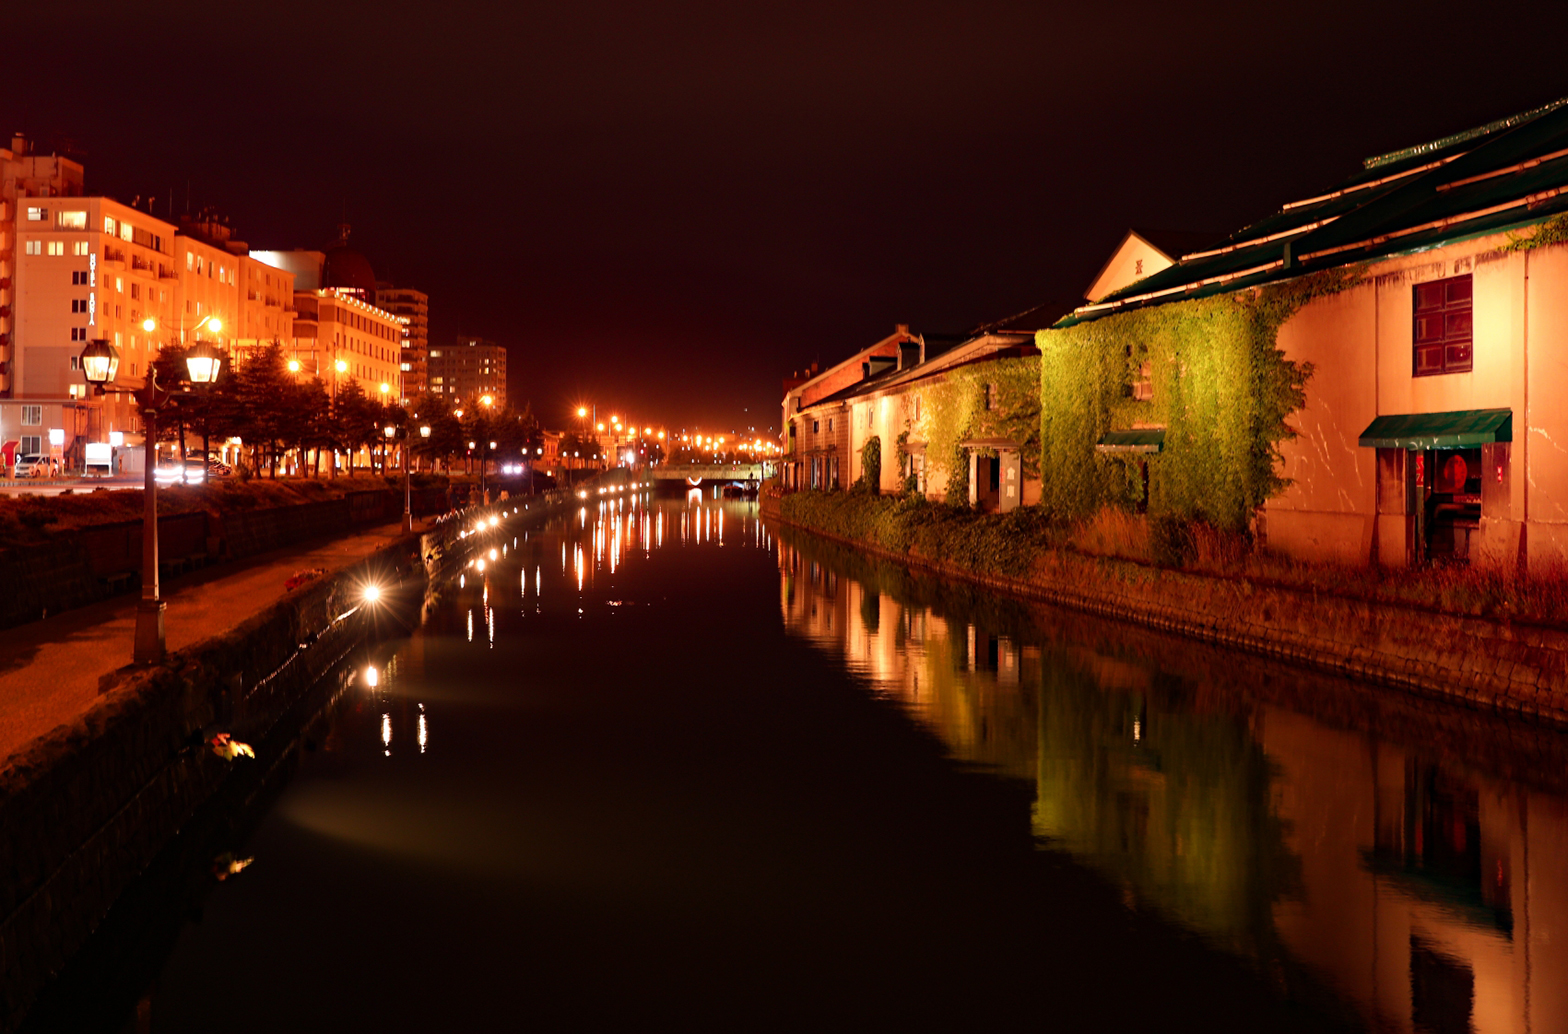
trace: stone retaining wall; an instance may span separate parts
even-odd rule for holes
[[[1056,551],[1027,580],[981,575],[933,557],[899,554],[799,525],[790,525],[885,558],[1013,595],[1055,604],[1441,699],[1560,725],[1568,725],[1568,631],[1554,627],[1446,614],[1413,606],[1362,600],[1149,566],[1123,560]],[[775,501],[765,501],[766,516],[785,524]]]

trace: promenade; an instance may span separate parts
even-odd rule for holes
[[[130,593],[0,632],[0,772],[10,766],[12,757],[39,737],[85,713],[97,698],[101,678],[130,663],[138,593]],[[161,590],[166,603],[165,623],[167,648],[172,653],[229,630],[287,596],[286,583],[295,573],[320,568],[329,574],[361,560],[400,538],[400,523],[394,522],[342,537],[304,543],[162,581]]]

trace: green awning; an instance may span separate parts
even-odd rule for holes
[[[1134,430],[1110,431],[1100,438],[1096,444],[1096,451],[1110,453],[1157,453],[1162,451],[1166,433],[1164,429],[1132,429]]]
[[[1415,449],[1466,448],[1494,442],[1510,442],[1512,438],[1512,413],[1510,408],[1417,414],[1386,415],[1378,417],[1360,434],[1359,443],[1361,447]]]

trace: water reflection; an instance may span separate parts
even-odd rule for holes
[[[955,759],[1033,783],[1032,827],[1039,840],[1092,866],[1121,888],[1129,906],[1154,909],[1257,964],[1295,995],[1316,998],[1329,988],[1375,1030],[1534,1032],[1568,1029],[1568,939],[1552,936],[1557,921],[1568,923],[1568,823],[1563,738],[1542,730],[1520,730],[1470,714],[1371,695],[1372,691],[1081,618],[970,596],[812,540],[787,537],[779,543],[781,610],[788,630],[836,655],[938,736]]]

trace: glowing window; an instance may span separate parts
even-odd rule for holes
[[[60,228],[65,229],[85,230],[87,226],[87,213],[83,211],[58,212],[57,223]]]

